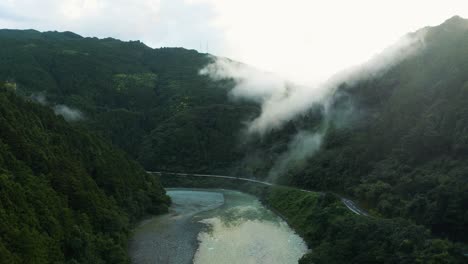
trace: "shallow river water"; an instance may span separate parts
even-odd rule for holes
[[[172,199],[173,203],[168,214],[156,217],[143,221],[134,231],[129,247],[132,263],[139,264],[188,264],[192,263],[199,264],[248,264],[253,263],[283,264],[296,263],[307,250],[305,243],[286,223],[272,212],[264,207],[254,196],[235,191],[225,190],[179,189],[168,189],[168,194]]]

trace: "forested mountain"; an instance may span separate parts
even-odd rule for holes
[[[200,172],[230,172],[238,166],[244,166],[245,157],[254,153],[262,159],[247,169],[257,176],[266,175],[293,136],[301,130],[320,130],[325,119],[322,107],[317,106],[259,141],[240,147],[238,136],[244,121],[258,115],[260,107],[254,104],[229,101],[228,92],[234,85],[233,80],[215,81],[199,74],[199,70],[213,60],[210,56],[189,50],[174,48],[152,49],[139,42],[123,42],[113,39],[84,38],[72,33],[1,30],[0,35],[0,80],[17,93],[53,107],[60,105],[79,110],[81,121],[75,125],[93,129],[123,149],[149,170]],[[377,215],[388,217],[402,217],[426,226],[439,236],[466,242],[468,230],[468,103],[468,21],[455,16],[439,26],[425,29],[424,47],[381,74],[360,81],[341,84],[334,94],[332,108],[340,109],[351,103],[360,112],[344,127],[328,121],[324,140],[318,152],[299,166],[287,168],[288,173],[279,179],[283,182],[315,190],[330,190],[357,198]]]
[[[112,146],[106,141],[77,127],[73,127],[47,107],[20,98],[14,93],[15,86],[0,84],[0,257],[0,263],[127,263],[128,259],[126,247],[130,225],[145,214],[155,214],[167,211],[169,200],[159,182],[147,175],[140,165],[128,158],[126,154]]]
[[[333,190],[356,197],[364,204],[386,217],[402,217],[411,219],[432,229],[438,235],[466,242],[468,230],[468,53],[468,21],[459,17],[454,17],[439,26],[425,29],[424,47],[415,54],[407,58],[380,76],[362,81],[355,84],[343,84],[337,92],[347,95],[348,100],[361,110],[359,121],[350,126],[341,128],[331,125],[320,151],[299,170],[292,169],[289,175],[292,184],[318,189]]]
[[[80,110],[84,115],[84,122],[89,127],[100,132],[143,164],[146,169],[168,170],[211,171],[218,169],[226,170],[231,165],[232,161],[242,159],[242,154],[237,147],[237,137],[244,119],[258,111],[257,106],[230,102],[227,91],[231,85],[228,80],[221,85],[212,81],[208,77],[199,75],[199,70],[212,60],[207,54],[201,54],[195,51],[178,48],[152,49],[139,42],[124,42],[113,39],[84,38],[72,33],[5,30],[0,30],[0,80],[13,82],[18,85],[18,91],[27,96],[39,97],[46,100],[53,105],[60,104]]]

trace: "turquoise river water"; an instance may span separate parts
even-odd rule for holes
[[[253,196],[236,191],[212,189],[168,189],[167,193],[172,199],[173,203],[168,214],[151,218],[140,223],[134,230],[129,247],[132,263],[139,264],[249,264],[295,264],[308,250],[304,242],[282,219],[266,208]]]

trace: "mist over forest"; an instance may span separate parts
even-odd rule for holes
[[[323,66],[310,60],[305,50],[290,50],[290,56],[308,62],[295,73],[290,69],[276,73],[249,63],[209,53],[208,47],[198,49],[175,47],[152,48],[159,40],[148,42],[82,36],[70,31],[40,31],[32,29],[0,29],[0,263],[136,263],[133,251],[135,229],[156,219],[153,232],[159,237],[163,221],[181,226],[173,229],[178,238],[182,231],[210,240],[213,234],[194,231],[193,223],[210,226],[235,238],[237,228],[248,228],[242,221],[263,228],[273,216],[280,218],[281,239],[292,232],[301,250],[298,263],[466,263],[468,219],[468,19],[454,16],[437,25],[425,26],[403,35],[384,49],[352,65],[347,57],[328,78],[308,78],[306,74],[323,77],[332,67],[316,53],[321,43],[309,47]],[[164,0],[159,8],[142,2],[134,7],[162,11],[159,22],[169,27],[168,20],[177,5],[179,14],[198,10],[197,22],[225,11],[225,2],[214,4],[207,0],[169,4]],[[174,192],[173,187],[191,191],[228,189],[242,191],[251,204],[238,208],[230,190],[217,195],[201,193],[219,201],[219,208],[193,202],[207,202],[202,198]],[[213,40],[222,29],[226,39],[238,36],[237,28],[225,29],[227,16],[210,28]],[[0,28],[17,19],[10,4],[0,4]],[[201,240],[193,245],[201,245],[202,253],[195,247],[190,254],[216,259],[208,253],[216,247]],[[90,1],[79,8],[93,21],[101,8]],[[180,213],[191,206],[223,212],[206,219],[206,213]],[[141,32],[152,16],[145,13],[133,22]],[[278,65],[289,63],[280,49],[268,54],[278,58]],[[165,41],[185,40],[171,35]],[[190,205],[171,203],[171,197]],[[194,22],[192,33],[203,28]],[[238,47],[237,51],[252,52],[247,48]],[[70,4],[67,15],[76,8]],[[77,10],[76,22],[82,18]],[[249,229],[241,229],[245,237]],[[376,38],[385,32],[375,32]],[[271,37],[266,29],[265,38]],[[305,78],[288,78],[300,75]]]

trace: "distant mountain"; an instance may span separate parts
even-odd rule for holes
[[[89,127],[101,133],[141,162],[148,170],[203,171],[225,170],[235,161],[241,159],[243,154],[238,150],[238,133],[242,127],[242,121],[258,111],[258,107],[253,105],[234,103],[228,100],[227,90],[233,85],[228,82],[213,82],[208,77],[199,75],[199,70],[213,59],[209,55],[179,48],[152,49],[139,42],[124,42],[112,39],[83,38],[73,33],[44,32],[40,33],[36,31],[0,30],[0,80],[18,83],[18,92],[27,96],[40,97],[47,100],[51,105],[60,104],[81,111],[85,117],[84,122]]]
[[[146,214],[154,214],[166,212],[169,204],[169,200],[159,182],[146,174],[139,164],[129,159],[126,154],[112,146],[106,141],[77,127],[73,127],[62,118],[57,116],[51,109],[18,97],[14,92],[15,86],[10,83],[6,85],[2,83],[0,87],[0,256],[0,263],[129,263],[126,247],[130,225]]]

